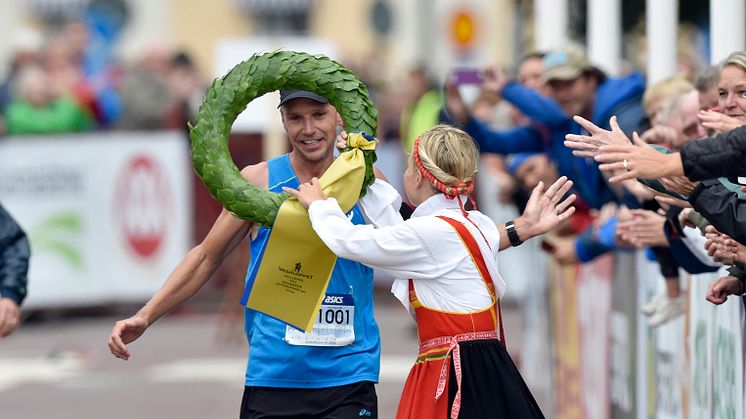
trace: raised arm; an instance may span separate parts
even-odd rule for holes
[[[248,234],[252,226],[249,222],[239,219],[224,208],[204,240],[190,251],[171,273],[160,290],[132,317],[116,322],[108,342],[110,350],[114,356],[126,360],[131,356],[127,345],[141,336],[150,325],[175,308],[187,301],[208,281],[222,262]],[[249,182],[266,187],[266,163],[245,168],[242,173]]]
[[[540,152],[544,151],[544,144],[542,134],[536,127],[530,126],[520,126],[515,128],[504,130],[495,130],[480,122],[473,118],[469,118],[467,123],[464,127],[464,131],[468,133],[477,143],[481,152],[486,152],[500,154],[509,154],[525,152]]]
[[[554,100],[542,95],[536,91],[521,85],[516,82],[509,82],[505,86],[502,92],[502,97],[507,101],[511,103],[530,119],[535,122],[539,122],[544,124],[551,128],[560,127],[573,123]]]

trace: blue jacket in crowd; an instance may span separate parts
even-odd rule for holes
[[[576,192],[590,207],[599,209],[605,203],[618,200],[603,178],[596,162],[591,159],[572,156],[572,150],[564,146],[565,134],[583,134],[583,130],[577,123],[567,116],[555,101],[517,83],[511,82],[506,85],[502,93],[503,98],[515,106],[531,120],[531,124],[501,131],[492,129],[471,117],[464,129],[479,143],[481,151],[502,154],[509,154],[523,152],[546,152],[557,166],[558,172],[574,182]],[[592,123],[608,129],[610,116],[616,115],[621,128],[628,133],[635,130],[640,130],[646,118],[640,101],[645,88],[644,77],[639,72],[622,78],[608,78],[598,86],[592,114]]]
[[[17,223],[4,208],[0,204],[0,297],[13,299],[19,306],[26,297],[27,275],[30,250],[27,238],[24,232]]]

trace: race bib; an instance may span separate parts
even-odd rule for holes
[[[286,325],[285,341],[292,345],[311,346],[326,346],[333,347],[349,345],[354,341],[354,301],[351,294],[326,294],[318,311],[313,328],[309,334]]]

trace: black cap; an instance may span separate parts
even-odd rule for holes
[[[328,99],[313,92],[305,90],[293,89],[289,90],[280,90],[280,101],[278,107],[282,106],[287,102],[294,99],[300,98],[304,98],[312,100],[324,104],[329,103]]]

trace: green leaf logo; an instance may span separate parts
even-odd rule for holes
[[[79,215],[74,213],[63,213],[43,220],[31,228],[29,232],[29,238],[33,252],[38,254],[48,252],[55,253],[68,263],[72,268],[78,271],[82,271],[84,266],[83,259],[79,248],[72,243],[72,239],[81,234],[82,230],[82,222]]]

